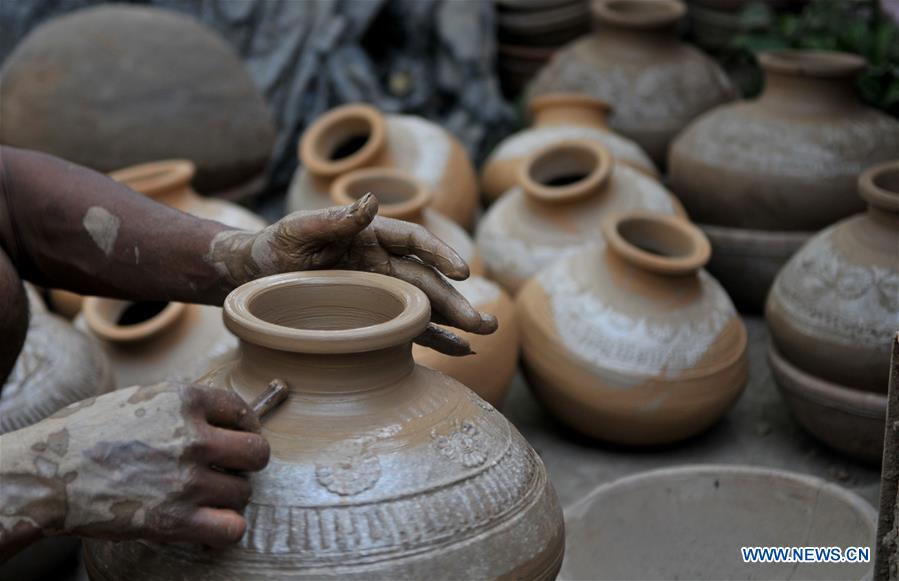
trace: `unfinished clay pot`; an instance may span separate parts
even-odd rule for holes
[[[378,199],[380,216],[412,222],[423,226],[455,250],[468,263],[472,276],[478,276],[484,273],[483,262],[472,239],[458,224],[432,209],[433,194],[424,183],[403,170],[386,167],[375,167],[351,171],[333,181],[330,191],[331,205],[350,205],[367,193],[373,193]]]
[[[878,513],[865,500],[845,488],[808,475],[759,467],[724,465],[697,465],[661,469],[630,476],[598,487],[586,497],[565,510],[566,534],[566,556],[559,580],[647,580],[692,579],[699,580],[746,579],[789,580],[793,579],[844,580],[870,579],[874,554],[873,547]],[[748,563],[743,561],[741,547],[871,547],[869,563]]]
[[[136,302],[98,297],[86,297],[81,313],[76,320],[76,326],[97,338],[111,363],[116,387],[121,388],[136,385],[150,385],[167,380],[187,382],[193,381],[211,367],[228,361],[236,355],[237,340],[225,328],[220,307],[159,301]]]
[[[598,26],[598,32],[578,40],[560,50],[529,86],[529,97],[561,92],[581,92],[610,103],[613,109],[609,121],[613,130],[637,142],[659,166],[664,164],[668,145],[675,135],[694,118],[713,107],[733,99],[735,94],[725,74],[711,58],[679,40],[676,28],[686,12],[684,4],[677,0],[594,0],[592,7]]]
[[[658,177],[658,173],[650,159],[636,143],[609,130],[607,120],[610,107],[607,103],[583,94],[547,94],[533,99],[530,104],[533,120],[530,127],[510,136],[498,144],[484,164],[481,175],[481,189],[487,201],[491,203],[508,190],[516,185],[518,168],[523,160],[534,151],[547,145],[574,139],[585,139],[595,141],[606,147],[617,161],[643,171],[653,177]]]
[[[238,546],[212,551],[203,547],[159,545],[147,542],[87,542],[86,559],[91,581],[156,581],[339,579],[483,579],[506,578],[553,579],[561,564],[564,535],[560,508],[539,456],[500,413],[455,380],[413,363],[411,341],[424,330],[431,314],[425,293],[403,281],[369,272],[321,271],[283,274],[260,279],[232,291],[225,303],[226,324],[240,339],[240,359],[211,372],[202,382],[214,387],[233,390],[249,401],[261,392],[273,377],[284,379],[291,388],[286,403],[269,415],[262,428],[272,448],[272,460],[264,471],[250,475],[254,496],[244,512],[249,528]]]
[[[627,165],[615,163],[608,149],[593,140],[568,140],[547,145],[531,153],[519,166],[517,184],[498,200],[485,214],[478,226],[476,241],[491,277],[513,294],[532,276],[541,269],[599,237],[599,223],[604,215],[614,211],[642,208],[672,214],[683,214],[680,204],[658,181]]]
[[[814,236],[790,260],[776,278],[766,305],[766,316],[774,346],[772,360],[778,378],[799,420],[814,433],[840,449],[878,461],[881,455],[875,452],[882,442],[890,361],[890,341],[899,324],[899,167],[899,161],[891,161],[868,168],[858,179],[858,193],[868,204],[868,211],[840,221]],[[863,446],[859,438],[860,428],[847,419],[842,429],[821,422],[822,414],[810,412],[822,406],[837,407],[852,415],[851,407],[838,401],[853,397],[853,391],[877,393],[876,407],[878,425],[870,425],[870,436],[878,436]],[[857,413],[857,423],[866,424],[871,421],[871,413]],[[829,384],[833,397],[823,397],[821,383]]]
[[[196,189],[206,194],[252,195],[261,191],[276,134],[264,100],[234,49],[218,33],[188,16],[170,10],[120,4],[81,9],[53,19],[34,29],[6,59],[2,72],[3,98],[0,102],[0,143],[47,152],[103,172],[149,161],[177,157],[191,159],[198,166]]]
[[[601,227],[606,240],[547,267],[524,286],[516,300],[516,313],[521,329],[523,358],[528,381],[544,405],[568,426],[590,437],[628,445],[649,445],[673,442],[697,434],[718,421],[740,394],[747,380],[747,332],[725,291],[701,268],[709,258],[710,245],[700,230],[681,217],[639,211],[609,215]]]
[[[350,171],[367,167],[393,167],[407,172],[424,183],[434,196],[431,207],[467,229],[473,225],[478,203],[477,180],[471,163],[458,140],[440,126],[417,116],[384,114],[370,105],[354,104],[334,108],[314,122],[301,137],[299,149],[300,167],[294,175],[288,193],[287,206],[289,211],[321,209],[330,205],[329,189],[334,179]]]
[[[864,104],[856,94],[854,79],[866,67],[863,58],[845,53],[809,51],[779,51],[761,55],[760,62],[766,73],[766,87],[758,99],[721,106],[696,120],[672,144],[669,162],[669,184],[695,221],[701,223],[712,241],[715,259],[709,267],[742,306],[759,311],[776,272],[812,233],[863,208],[855,194],[856,179],[864,168],[881,161],[899,158],[899,121]]]

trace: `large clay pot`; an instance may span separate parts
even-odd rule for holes
[[[599,222],[608,212],[640,208],[675,214],[683,214],[680,204],[658,181],[627,165],[613,162],[612,156],[605,147],[592,140],[572,140],[548,145],[532,153],[519,165],[517,185],[506,193],[485,214],[478,227],[476,241],[491,277],[513,294],[532,276],[544,267],[599,237]]]
[[[587,95],[559,93],[541,96],[533,99],[530,104],[533,120],[530,127],[510,136],[498,144],[487,159],[481,172],[481,189],[487,201],[491,203],[516,184],[518,167],[528,155],[545,146],[575,139],[584,139],[596,141],[607,148],[617,161],[630,165],[654,177],[658,177],[658,173],[653,163],[636,143],[609,130],[607,121],[610,105]]]
[[[771,361],[781,388],[800,422],[814,434],[835,447],[854,456],[879,463],[881,455],[890,364],[890,341],[899,326],[899,160],[870,167],[858,179],[860,196],[868,203],[868,211],[840,221],[812,237],[786,264],[775,280],[766,305],[766,315],[773,342]],[[828,416],[834,421],[824,423],[821,419]]]
[[[423,292],[400,280],[370,273],[328,271],[283,274],[256,280],[233,291],[224,304],[227,325],[240,339],[240,359],[210,373],[202,382],[234,391],[250,401],[276,376],[291,386],[288,401],[265,420],[263,430],[272,447],[272,459],[266,470],[250,476],[254,495],[245,512],[249,529],[238,546],[215,551],[192,546],[166,546],[145,542],[89,542],[85,552],[92,581],[206,580],[381,579],[479,579],[508,578],[553,579],[560,567],[564,540],[561,510],[540,458],[503,415],[455,380],[413,363],[411,340],[423,331],[429,319],[429,302]]]
[[[702,224],[715,249],[709,268],[730,291],[739,305],[759,311],[776,272],[813,232],[862,209],[855,193],[855,181],[863,169],[871,164],[899,157],[899,122],[861,103],[852,81],[865,67],[864,59],[852,54],[809,51],[783,51],[763,54],[759,60],[766,73],[766,86],[759,99],[726,105],[705,114],[687,127],[672,145],[669,160],[670,186],[682,201],[693,219]]]
[[[521,329],[523,357],[529,383],[547,408],[571,428],[594,438],[630,445],[648,445],[674,442],[699,433],[715,423],[736,400],[747,380],[747,333],[727,294],[713,278],[701,269],[709,257],[710,245],[699,229],[680,217],[636,211],[609,216],[602,224],[605,241],[560,261],[541,272],[522,289],[515,304]]]
[[[347,205],[369,192],[374,193],[379,199],[379,215],[420,224],[452,247],[469,264],[471,277],[464,281],[448,281],[468,299],[479,311],[493,314],[499,321],[499,330],[491,335],[482,335],[452,330],[468,340],[476,354],[465,357],[451,357],[417,345],[412,350],[416,362],[449,375],[473,390],[494,406],[501,405],[517,366],[518,350],[518,338],[511,299],[494,283],[483,278],[484,265],[472,240],[462,228],[452,221],[428,208],[432,196],[423,183],[403,171],[391,168],[369,168],[354,171],[340,177],[332,183],[331,198],[336,205]]]
[[[366,167],[393,167],[407,172],[424,183],[433,193],[434,199],[431,207],[467,229],[473,225],[478,203],[477,179],[471,163],[459,141],[440,126],[417,116],[384,114],[370,105],[352,104],[335,108],[316,120],[306,131],[300,140],[299,155],[301,166],[294,175],[288,194],[287,205],[289,211],[321,209],[330,205],[329,189],[334,179],[347,172]]]
[[[51,20],[32,31],[7,59],[2,70],[3,98],[0,102],[0,143],[44,151],[103,172],[154,160],[180,157],[192,160],[199,169],[195,186],[203,193],[255,194],[264,186],[266,168],[275,139],[275,130],[263,99],[233,48],[213,30],[178,12],[138,6],[114,5],[83,9]]]
[[[658,165],[664,164],[668,145],[678,132],[693,119],[709,109],[734,98],[734,92],[725,74],[711,58],[679,40],[676,29],[686,10],[682,2],[675,0],[594,0],[592,5],[599,29],[597,33],[576,41],[559,51],[528,88],[530,97],[557,92],[583,92],[610,103],[613,109],[610,121],[612,129],[636,141]]]

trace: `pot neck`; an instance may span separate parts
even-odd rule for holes
[[[592,9],[601,38],[630,42],[667,44],[679,42],[677,31],[680,23],[686,13],[686,6],[678,0],[593,0]]]
[[[543,127],[565,125],[571,125],[604,129],[608,129],[608,117],[611,111],[611,107],[607,102],[580,94],[549,94],[533,98],[530,105],[534,127]]]
[[[864,70],[865,62],[861,57],[845,53],[818,51],[779,51],[762,54],[758,59],[765,72],[765,86],[759,101],[769,106],[801,114],[837,113],[850,107],[858,107],[860,103],[855,86],[855,79]]]
[[[316,120],[304,134],[300,142],[299,155],[302,165],[314,176],[325,179],[331,179],[348,172],[373,165],[386,149],[387,138],[386,121],[383,114],[377,108],[363,104],[352,104],[335,108]]]
[[[860,174],[858,181],[859,196],[868,203],[868,214],[872,219],[893,229],[899,230],[899,161],[889,161],[871,167]]]
[[[420,224],[424,223],[424,212],[432,200],[432,194],[425,184],[408,173],[394,168],[377,167],[357,170],[341,176],[332,183],[330,193],[332,201],[339,205],[350,205],[368,193],[374,194],[379,203],[378,214],[384,217]]]
[[[542,206],[556,206],[577,203],[603,194],[611,176],[613,164],[612,157],[606,148],[595,142],[588,140],[569,140],[548,145],[534,152],[523,161],[518,170],[518,182],[529,202]]]
[[[711,247],[706,237],[697,227],[680,217],[639,210],[610,214],[603,222],[601,228],[609,250],[616,257],[629,265],[647,273],[668,277],[694,277],[707,262],[711,253]]]
[[[109,174],[111,178],[146,196],[171,207],[187,212],[200,202],[200,198],[190,185],[196,171],[194,163],[188,160],[163,160],[129,167]]]

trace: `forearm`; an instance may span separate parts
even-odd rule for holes
[[[200,219],[163,205],[137,193],[101,174],[54,157],[24,150],[0,146],[0,243],[22,277],[37,284],[67,289],[80,293],[143,300],[153,299],[219,304],[235,284],[225,271],[210,258],[215,236],[230,229],[217,222]]]

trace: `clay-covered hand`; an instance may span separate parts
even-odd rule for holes
[[[68,406],[42,422],[2,437],[3,454],[0,463],[0,477],[3,481],[3,506],[0,515],[0,539],[36,529],[43,535],[64,534],[113,539],[143,538],[163,542],[191,542],[220,547],[241,540],[247,524],[240,512],[249,501],[251,490],[245,471],[259,471],[269,463],[269,443],[259,434],[259,421],[249,407],[234,393],[188,385],[165,383],[152,386],[128,388]]]
[[[492,315],[479,313],[440,273],[453,280],[465,280],[469,275],[468,266],[455,251],[420,225],[377,216],[378,202],[373,195],[367,194],[351,205],[315,211],[295,212],[258,233],[231,230],[219,233],[212,245],[208,259],[232,284],[237,285],[262,276],[290,271],[335,268],[369,271],[393,276],[414,284],[428,295],[432,308],[432,325],[415,341],[450,355],[466,355],[472,353],[466,340],[436,325],[447,325],[478,334],[489,334],[497,329],[497,321]]]

